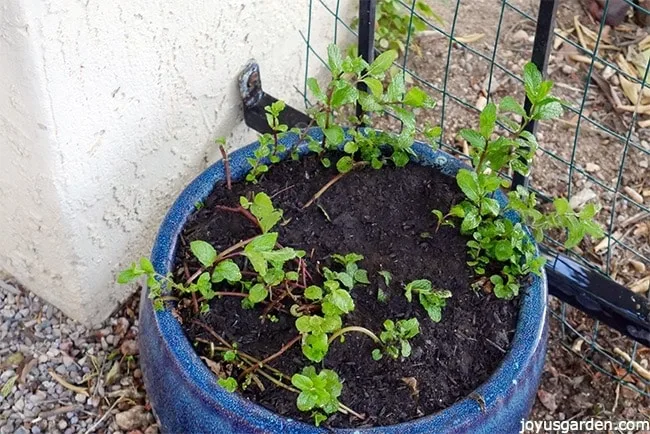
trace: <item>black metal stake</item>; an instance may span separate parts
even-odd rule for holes
[[[531,61],[536,65],[540,72],[544,75],[547,69],[549,56],[554,37],[555,19],[557,8],[560,3],[556,0],[541,0],[538,17]],[[520,185],[526,187],[528,186],[528,177],[514,172],[512,187],[514,189]],[[537,122],[533,120],[526,125],[525,130],[534,135],[537,127]],[[526,96],[524,107],[527,113],[530,111],[532,104]]]
[[[374,46],[375,23],[376,11],[376,0],[359,0],[359,16],[358,39],[358,54],[369,64],[373,62],[375,53]],[[357,86],[360,91],[368,92],[367,85],[361,81]],[[361,105],[357,102],[356,113],[357,117],[361,118],[363,111]]]

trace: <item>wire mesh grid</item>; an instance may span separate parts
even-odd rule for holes
[[[565,101],[565,115],[558,121],[539,124],[537,131],[540,147],[529,185],[537,194],[543,209],[552,197],[566,196],[576,208],[593,199],[603,206],[598,218],[608,235],[594,244],[587,241],[568,252],[563,247],[563,233],[548,235],[545,244],[637,291],[646,293],[650,278],[650,208],[650,183],[647,179],[650,148],[650,87],[647,83],[650,66],[650,36],[632,22],[611,29],[604,21],[612,0],[605,1],[601,20],[592,19],[583,3],[576,0],[559,5],[547,75],[555,82],[555,93]],[[389,11],[407,25],[405,33],[376,31],[376,50],[396,46],[402,53],[393,68],[410,82],[428,91],[438,102],[437,107],[426,115],[428,121],[442,128],[440,147],[461,158],[466,158],[467,146],[455,136],[459,129],[476,124],[480,110],[491,99],[511,95],[523,102],[522,66],[530,59],[540,6],[548,11],[551,0],[480,0],[464,2],[449,0],[378,0],[378,18]],[[561,345],[599,371],[650,397],[650,375],[646,369],[648,349],[595,321],[568,305],[552,298],[551,312]],[[306,80],[317,68],[327,67],[325,45],[317,47],[311,37],[312,19],[332,19],[333,41],[344,48],[356,45],[357,35],[354,19],[358,2],[347,0],[310,0],[306,32],[302,34],[306,47],[305,83],[302,92],[306,107],[310,106]],[[628,0],[619,0],[628,2],[636,17],[644,19],[650,12]],[[398,126],[396,120],[379,119],[377,127],[386,128]],[[426,13],[428,5],[436,15]]]

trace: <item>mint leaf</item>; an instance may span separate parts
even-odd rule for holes
[[[214,268],[212,276],[212,282],[217,283],[226,280],[229,282],[238,282],[242,279],[242,275],[238,266],[235,262],[230,259],[228,259],[221,262]]]
[[[482,111],[479,117],[479,127],[481,135],[487,140],[489,139],[494,130],[496,124],[497,114],[497,106],[493,103],[489,103]]]
[[[213,246],[208,243],[204,241],[199,240],[195,240],[190,243],[190,249],[194,255],[204,267],[208,267],[213,264],[217,257],[217,253]]]
[[[523,76],[524,84],[526,93],[528,97],[533,103],[537,103],[539,99],[538,94],[540,86],[542,82],[542,76],[535,64],[528,62],[524,67]]]
[[[398,55],[397,51],[393,50],[388,50],[379,55],[372,63],[369,67],[367,74],[373,76],[385,73],[389,69],[393,62],[397,59]]]
[[[327,49],[328,55],[328,64],[333,76],[338,76],[342,71],[342,58],[340,50],[338,46],[334,44],[330,44]]]
[[[353,159],[349,156],[346,156],[342,157],[337,161],[336,166],[337,170],[341,173],[345,173],[350,171],[353,167],[354,163]]]
[[[481,189],[478,182],[478,176],[475,171],[464,169],[460,169],[456,176],[457,183],[460,188],[469,200],[475,203],[479,203],[481,196]]]

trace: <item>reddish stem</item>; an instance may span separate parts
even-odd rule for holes
[[[231,175],[229,159],[224,147],[221,145],[219,147],[224,163],[227,185],[228,190],[231,190]]]
[[[223,205],[216,205],[215,208],[225,211],[237,213],[241,214],[249,220],[257,227],[261,230],[263,230],[257,218],[255,217],[247,210],[240,205],[236,207],[230,207]]]
[[[199,307],[197,298],[195,293],[193,292],[192,291],[191,295],[194,313],[198,313],[199,311]],[[183,263],[183,267],[186,280],[190,279],[190,276],[189,269],[186,262],[184,261]]]
[[[239,377],[240,379],[245,377],[249,373],[257,369],[275,359],[281,355],[289,349],[296,343],[301,339],[301,335],[298,335],[295,337],[281,348],[279,351],[260,361],[252,365],[241,373]]]

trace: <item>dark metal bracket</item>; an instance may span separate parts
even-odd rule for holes
[[[255,60],[251,60],[245,67],[238,79],[239,90],[243,104],[244,120],[247,126],[263,134],[272,132],[267,122],[265,108],[278,100],[278,99],[268,94],[262,89],[262,85],[259,65]],[[287,105],[280,115],[279,118],[280,123],[293,127],[305,128],[311,123],[311,118],[297,109]]]

